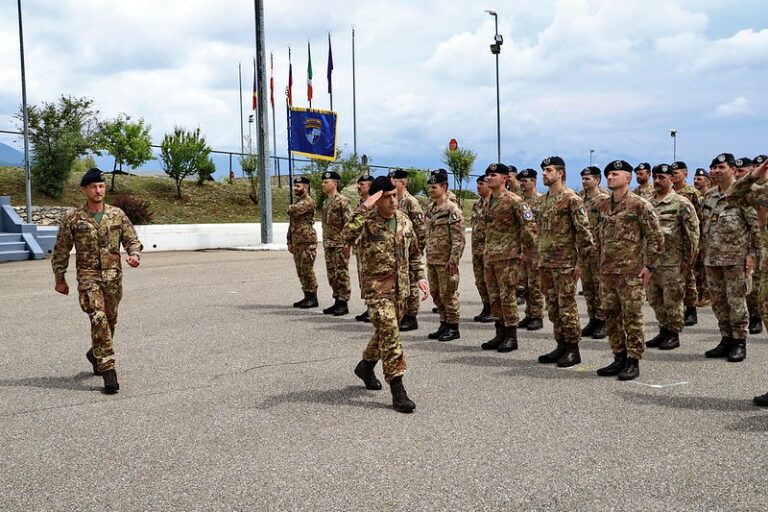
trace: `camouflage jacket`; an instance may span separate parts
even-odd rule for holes
[[[523,194],[522,197],[523,201],[529,208],[533,214],[536,221],[538,218],[537,216],[544,197],[544,194],[534,190],[534,195],[528,197]]]
[[[484,260],[486,262],[502,261],[519,258],[522,253],[533,256],[536,245],[536,225],[531,210],[525,205],[520,197],[502,188],[501,194],[495,201],[491,195],[486,201],[484,210],[486,230]]]
[[[600,274],[623,274],[638,275],[644,266],[656,267],[661,253],[664,249],[664,239],[656,216],[650,203],[634,193],[628,192],[617,204],[613,205],[613,195],[598,201],[593,205],[597,215],[596,244],[599,256]]]
[[[729,204],[739,207],[751,207],[755,208],[760,232],[760,237],[759,268],[760,272],[768,272],[768,185],[764,184],[759,184],[753,174],[750,173],[735,182],[728,190],[726,196]]]
[[[581,199],[576,192],[566,186],[561,191],[554,195],[547,194],[543,197],[537,218],[539,266],[546,268],[564,268],[578,266],[585,266],[587,258],[592,250],[594,244],[589,225],[589,221]]]
[[[678,266],[682,263],[693,264],[698,250],[700,229],[698,217],[693,205],[684,197],[678,194],[673,189],[660,201],[654,196],[651,202],[659,222],[660,228],[664,236],[664,250],[658,262],[658,266]]]
[[[701,242],[704,264],[708,266],[720,266],[743,265],[748,254],[754,257],[759,255],[761,244],[757,215],[754,208],[750,206],[735,206],[728,201],[725,193],[721,192],[719,187],[714,187],[705,194],[702,204],[701,213]]]
[[[407,215],[413,226],[420,249],[423,251],[425,242],[426,232],[425,218],[421,205],[417,199],[408,192],[403,198],[398,201],[398,209]]]
[[[647,184],[646,188],[642,189],[639,185],[631,192],[649,201],[655,194],[654,188],[650,179]]]
[[[472,214],[471,221],[472,225],[471,238],[471,246],[472,254],[478,256],[482,256],[484,251],[485,243],[485,215],[484,210],[487,199],[480,198],[472,205]]]
[[[424,279],[424,265],[421,260],[420,252],[411,221],[405,214],[399,211],[395,212],[396,228],[393,232],[387,220],[381,217],[376,209],[369,211],[362,206],[357,208],[343,231],[342,238],[349,244],[359,239],[359,259],[362,294],[365,299],[387,298],[404,302],[410,293],[410,282]]]
[[[103,216],[99,225],[85,206],[68,213],[61,221],[56,244],[52,255],[51,264],[57,282],[63,282],[69,263],[70,252],[74,246],[76,254],[77,279],[81,286],[86,286],[86,282],[97,280],[106,281],[120,278],[122,274],[120,251],[121,243],[128,255],[139,255],[143,247],[131,222],[121,209],[105,204]]]
[[[702,197],[699,191],[695,188],[689,184],[685,183],[681,190],[674,190],[677,194],[685,198],[693,205],[694,211],[698,214],[700,210],[701,206]]]
[[[609,192],[599,186],[593,196],[587,196],[586,191],[582,189],[578,194],[582,199],[584,207],[587,212],[591,232],[594,239],[597,220],[597,213],[593,206],[600,200],[610,196],[610,192]],[[592,251],[592,258],[598,253],[596,251]]]
[[[314,225],[314,219],[316,206],[314,201],[308,193],[294,204],[288,206],[287,211],[289,218],[289,226],[287,236],[287,244],[317,244],[317,234]]]
[[[426,264],[441,265],[451,264],[458,265],[465,247],[464,224],[461,209],[456,204],[447,200],[438,205],[432,201],[427,211],[426,216],[427,235],[426,240]]]
[[[340,193],[335,194],[324,202],[322,210],[323,248],[334,248],[343,247],[345,243],[341,235],[343,229],[350,219],[351,213],[349,200]]]
[[[446,195],[448,201],[452,202],[458,206],[459,206],[459,202],[457,197],[451,190],[447,190]]]

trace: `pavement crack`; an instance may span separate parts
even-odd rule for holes
[[[235,375],[241,375],[252,371],[269,368],[293,365],[298,365],[312,363],[331,361],[345,359],[345,357],[328,357],[330,358],[315,359],[311,359],[296,361],[288,361],[284,362],[263,364],[250,367],[235,372],[223,373],[215,376],[210,380],[215,380],[224,377]]]

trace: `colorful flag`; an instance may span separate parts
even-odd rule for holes
[[[291,107],[290,112],[288,147],[290,152],[295,155],[305,156],[313,158],[332,161],[336,160],[337,126],[337,113],[323,110],[313,110],[301,108]]]
[[[332,53],[330,33],[328,35],[329,50],[328,55],[327,70],[328,92],[330,94],[332,94],[332,78],[333,64]]]
[[[312,74],[311,50],[310,45],[308,41],[308,57],[307,80],[307,98],[310,103],[313,97]]]
[[[274,74],[273,59],[273,55],[271,51],[270,53],[270,102],[273,109],[274,109]]]
[[[252,97],[252,110],[256,110],[258,105],[257,82],[256,63],[256,59],[253,60],[254,68],[253,90]]]
[[[293,84],[292,71],[291,56],[290,47],[289,50],[289,74],[287,91],[288,103],[290,105],[292,105],[292,86]]]

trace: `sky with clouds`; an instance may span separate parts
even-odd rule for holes
[[[340,121],[339,144],[347,154],[352,148],[351,28],[356,29],[357,123],[358,153],[370,155],[374,164],[434,168],[442,166],[440,154],[451,138],[477,153],[476,174],[496,158],[495,67],[489,48],[494,32],[493,18],[483,10],[495,9],[504,41],[500,57],[502,160],[520,167],[537,167],[543,157],[557,154],[566,159],[574,186],[578,171],[589,163],[590,149],[598,166],[615,158],[656,163],[672,161],[671,129],[677,129],[677,155],[693,168],[706,165],[720,150],[746,157],[768,152],[766,79],[768,75],[768,3],[763,0],[541,0],[537,2],[454,0],[369,0],[322,2],[299,0],[264,0],[267,50],[274,53],[277,106],[277,153],[286,154],[284,92],[287,82],[287,52],[292,46],[295,106],[306,106],[307,40],[312,42],[315,108],[329,108],[325,81],[328,32],[332,36],[334,106]],[[201,129],[215,150],[239,150],[238,62],[242,62],[245,114],[249,114],[254,46],[254,3],[240,0],[110,0],[23,0],[28,100],[35,105],[68,94],[93,98],[104,119],[123,112],[150,122],[155,143],[175,125]],[[0,129],[14,129],[13,115],[21,102],[16,4],[6,0],[0,20]],[[14,143],[10,136],[1,136],[0,142]]]

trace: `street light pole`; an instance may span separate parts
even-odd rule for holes
[[[31,181],[31,177],[29,153],[29,134],[26,90],[25,67],[23,35],[21,0],[17,1],[19,27],[20,49],[21,78],[22,92],[22,107],[23,129],[24,153],[25,179],[26,211],[26,223],[32,223]]]
[[[593,154],[594,154],[596,150],[592,149],[590,149],[589,154],[589,165],[592,166],[593,160]]]
[[[493,16],[495,21],[495,27],[494,44],[491,45],[491,51],[495,56],[496,84],[496,99],[497,121],[497,162],[501,163],[500,148],[500,99],[499,76],[499,61],[500,47],[504,40],[498,31],[498,17],[496,12],[491,10],[485,10],[488,14]]]
[[[672,137],[673,141],[673,162],[676,161],[676,140],[677,130],[672,129],[671,131],[670,129],[670,136]]]

